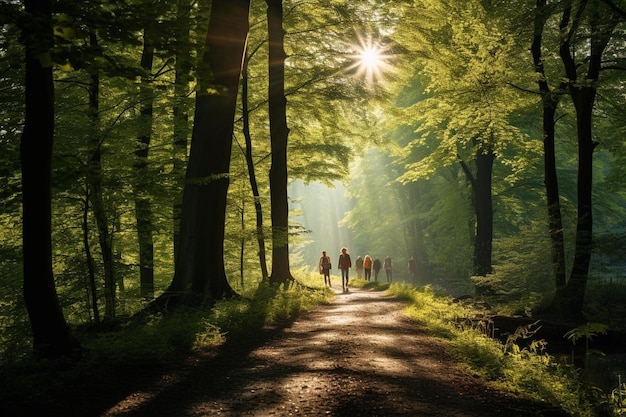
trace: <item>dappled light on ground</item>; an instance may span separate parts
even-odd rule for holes
[[[427,336],[402,314],[403,303],[382,293],[354,289],[350,293],[338,295],[330,305],[319,307],[296,320],[288,328],[251,335],[248,340],[227,342],[220,354],[190,359],[189,367],[163,376],[153,382],[152,389],[129,395],[102,416],[322,416],[442,416],[473,417],[543,415],[529,412],[533,405],[490,387],[479,379],[462,372],[446,354],[444,343]]]

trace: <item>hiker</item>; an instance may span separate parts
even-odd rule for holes
[[[364,267],[364,262],[363,258],[359,255],[356,259],[355,263],[355,267],[357,274],[357,278],[360,279],[362,278]]]
[[[324,278],[324,282],[325,286],[331,287],[330,273],[331,267],[332,269],[331,260],[327,255],[326,251],[322,251],[322,256],[319,261],[319,266],[320,274],[323,274]]]
[[[408,267],[409,279],[411,283],[413,283],[415,279],[416,266],[416,262],[414,258],[412,256],[408,262]]]
[[[363,262],[364,274],[364,276],[365,280],[370,281],[371,279],[372,257],[371,259],[370,255],[366,255]]]
[[[381,268],[381,263],[379,259],[377,258],[375,258],[373,262],[373,268],[374,272],[375,282],[378,282],[378,275]]]
[[[391,283],[392,281],[392,264],[390,256],[386,256],[386,258],[384,260],[384,269],[386,273],[387,281],[387,282]]]
[[[338,264],[341,271],[342,279],[342,286],[343,292],[348,292],[348,288],[349,270],[352,266],[351,260],[350,256],[347,251],[347,248],[343,247],[339,256]]]

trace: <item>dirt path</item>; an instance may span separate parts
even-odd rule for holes
[[[401,311],[404,304],[379,292],[370,292],[354,289],[350,293],[337,295],[330,305],[322,306],[302,316],[287,329],[262,333],[236,345],[225,346],[223,353],[209,358],[196,358],[185,367],[160,376],[159,380],[134,389],[132,394],[121,397],[100,415],[104,417],[123,416],[179,417],[191,416],[427,416],[466,417],[563,415],[544,411],[545,407],[494,390],[478,379],[459,371],[452,360],[447,356],[441,343],[423,334],[418,327],[404,318]]]

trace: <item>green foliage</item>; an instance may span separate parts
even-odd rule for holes
[[[606,334],[608,326],[605,324],[597,323],[584,323],[586,324],[577,327],[573,329],[566,333],[564,337],[569,340],[574,344],[580,339],[584,339],[585,341],[589,341],[593,339],[593,337],[599,334]]]
[[[437,297],[429,288],[416,289],[405,285],[393,284],[388,291],[410,302],[405,312],[408,316],[421,324],[432,334],[445,339],[448,344],[449,351],[468,371],[486,378],[496,385],[520,394],[528,398],[559,406],[570,415],[578,417],[592,417],[596,415],[596,410],[603,407],[602,403],[605,399],[594,397],[593,391],[580,384],[579,374],[574,367],[556,363],[554,359],[545,352],[546,345],[544,341],[535,341],[525,348],[521,348],[516,343],[517,338],[525,338],[533,329],[522,329],[510,338],[509,342],[504,346],[499,340],[489,338],[482,331],[458,325],[466,318],[475,316],[477,312],[453,302],[450,298]]]
[[[467,312],[458,304],[450,303],[451,299],[446,297],[441,299],[436,297],[434,292],[430,286],[418,288],[405,284],[393,284],[387,292],[409,302],[410,303],[406,310],[407,316],[421,324],[429,330],[433,335],[449,339],[455,334],[455,323],[464,317]]]
[[[456,163],[460,160],[471,161],[477,152],[493,152],[499,157],[505,156],[505,149],[510,146],[520,146],[521,153],[507,162],[514,171],[524,170],[527,163],[527,154],[539,151],[537,142],[527,140],[517,127],[511,124],[511,115],[526,105],[525,97],[509,85],[513,82],[520,82],[525,75],[514,65],[520,52],[516,40],[506,30],[505,22],[488,13],[479,1],[471,1],[461,5],[451,2],[419,2],[409,15],[416,22],[420,22],[416,30],[404,32],[404,28],[398,31],[397,38],[415,52],[414,68],[421,78],[426,96],[406,107],[397,122],[414,125],[416,136],[402,152],[406,162],[406,172],[401,176],[402,181],[414,181],[420,178],[428,178],[440,168]],[[410,149],[415,147],[429,148],[429,154],[416,160],[409,159]],[[427,146],[435,138],[436,146]]]
[[[619,386],[612,391],[610,398],[614,409],[617,416],[621,416],[626,415],[626,383],[621,383],[621,374],[619,377]]]
[[[489,303],[493,304],[514,314],[526,314],[536,306],[541,305],[543,301],[549,299],[554,290],[551,275],[551,263],[550,254],[545,248],[550,246],[543,222],[533,221],[521,226],[517,232],[509,236],[495,239],[494,268],[492,273],[483,277],[473,276],[472,280],[477,287],[488,288],[492,295],[488,297]]]
[[[619,331],[626,331],[626,324],[623,319],[626,315],[626,288],[623,278],[611,275],[605,279],[592,280],[589,285],[587,292],[587,301],[585,309],[589,319],[601,323],[605,323],[612,329]]]
[[[577,327],[567,332],[564,336],[564,338],[571,341],[574,346],[578,340],[583,339],[585,344],[585,361],[592,354],[604,355],[603,351],[593,350],[589,349],[589,342],[596,336],[600,334],[606,334],[608,329],[608,325],[601,323],[585,323],[585,324]]]

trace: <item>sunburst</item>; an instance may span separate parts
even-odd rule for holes
[[[388,52],[388,48],[374,41],[371,36],[366,39],[359,35],[358,40],[358,45],[353,45],[352,49],[356,52],[349,57],[355,62],[347,68],[350,70],[356,69],[356,76],[364,78],[367,83],[371,83],[382,80],[383,74],[391,68],[389,61],[391,56]]]

